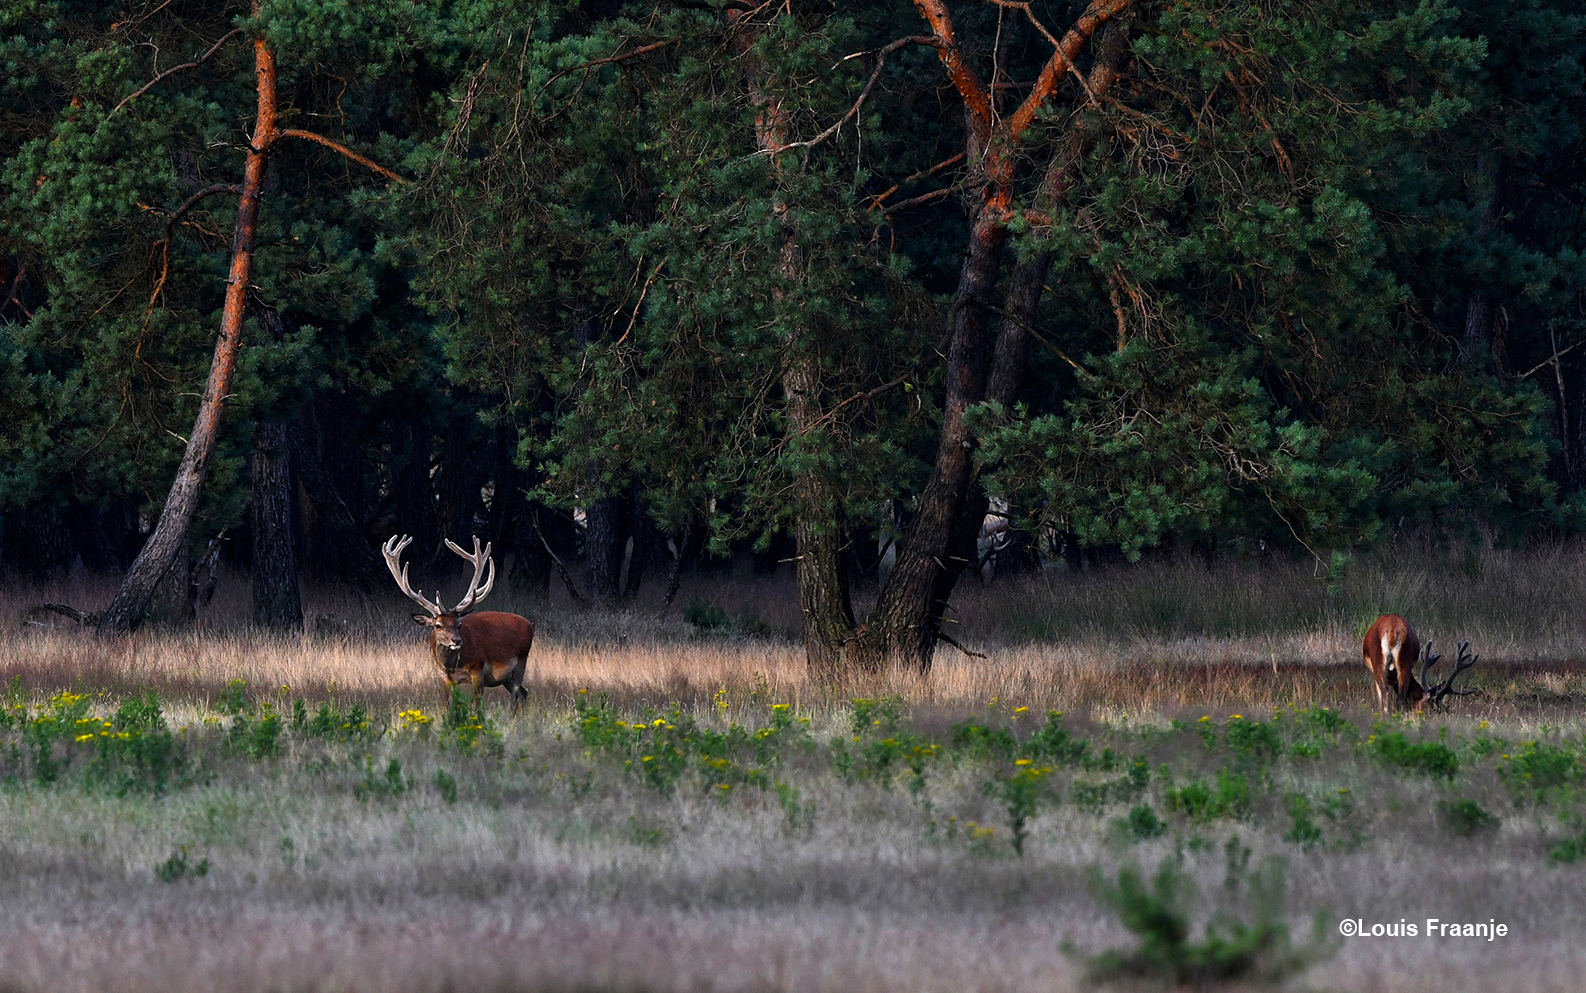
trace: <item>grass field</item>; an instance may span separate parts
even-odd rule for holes
[[[1292,955],[1314,963],[1282,980],[1291,989],[1576,989],[1586,969],[1586,788],[1581,550],[1562,547],[1470,555],[1422,549],[1361,560],[1331,594],[1303,566],[1167,563],[963,589],[958,615],[977,660],[944,647],[929,678],[899,674],[840,688],[809,682],[790,632],[798,611],[784,580],[699,582],[679,599],[718,606],[708,633],[652,603],[619,615],[501,601],[539,624],[525,714],[513,719],[495,690],[479,711],[446,700],[403,601],[313,593],[310,636],[285,640],[247,633],[242,596],[226,588],[195,629],[102,643],[27,609],[44,599],[100,603],[109,590],[93,578],[3,593],[0,668],[0,990],[1065,990],[1081,986],[1094,955],[1149,947],[1182,973],[1232,971],[1237,989]],[[1426,720],[1374,715],[1357,632],[1381,610],[1401,611],[1444,648],[1466,637],[1483,656],[1470,684],[1483,691]],[[1504,937],[1425,937],[1425,920],[1506,924]],[[1343,919],[1419,926],[1417,937],[1339,938]],[[1129,913],[1158,921],[1146,946],[1124,924]]]

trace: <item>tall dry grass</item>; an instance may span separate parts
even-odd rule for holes
[[[1445,550],[1411,542],[1361,557],[1331,592],[1305,562],[1205,563],[1186,558],[961,586],[949,630],[980,659],[942,643],[929,677],[899,671],[835,686],[811,682],[797,638],[798,606],[790,572],[768,577],[693,576],[670,610],[651,597],[616,613],[572,603],[560,591],[541,604],[499,588],[490,607],[523,612],[539,627],[528,679],[539,704],[565,706],[574,690],[587,687],[625,699],[703,703],[724,686],[739,696],[755,690],[812,705],[837,703],[855,695],[891,695],[952,708],[1004,697],[1034,707],[1135,712],[1262,705],[1365,706],[1367,698],[1357,639],[1378,612],[1409,616],[1426,641],[1470,640],[1483,659],[1469,683],[1487,689],[1487,706],[1564,707],[1579,689],[1586,632],[1586,544],[1569,542],[1524,549]],[[249,628],[246,576],[229,575],[190,629],[149,627],[131,639],[101,643],[58,615],[36,610],[45,599],[94,606],[107,601],[114,585],[108,578],[78,574],[67,580],[0,590],[0,679],[39,689],[69,685],[158,689],[170,698],[212,696],[235,678],[256,688],[285,686],[308,698],[339,692],[397,705],[440,693],[421,632],[409,621],[410,604],[395,592],[367,597],[344,589],[310,588],[306,594],[307,634],[283,638]],[[722,633],[700,633],[683,618],[690,601],[717,605],[732,621]]]

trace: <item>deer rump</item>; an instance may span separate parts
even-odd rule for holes
[[[1420,644],[1418,636],[1406,620],[1397,614],[1379,616],[1366,635],[1363,644],[1364,661],[1372,673],[1378,694],[1379,706],[1385,707],[1388,686],[1394,686],[1399,707],[1419,702],[1423,692],[1410,671],[1410,666],[1420,656]]]
[[[1366,634],[1363,645],[1364,662],[1372,674],[1380,707],[1386,709],[1389,684],[1395,687],[1398,707],[1410,707],[1419,712],[1442,705],[1449,696],[1466,696],[1478,691],[1473,689],[1453,690],[1453,682],[1458,675],[1473,666],[1480,656],[1470,653],[1468,640],[1459,642],[1455,668],[1443,682],[1433,682],[1427,674],[1442,657],[1433,652],[1431,640],[1422,646],[1417,635],[1407,621],[1398,615],[1383,615],[1378,617]],[[1418,658],[1421,668],[1419,681],[1410,669]]]

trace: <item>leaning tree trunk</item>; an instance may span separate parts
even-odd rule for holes
[[[865,669],[878,670],[888,662],[924,672],[930,668],[946,598],[967,562],[964,548],[953,540],[966,528],[962,521],[975,476],[973,438],[965,417],[970,407],[984,399],[990,304],[1008,235],[1002,213],[1012,190],[1003,182],[989,188],[972,227],[969,253],[962,265],[945,372],[943,416],[934,468],[898,549],[897,558],[866,626],[854,659]]]
[[[265,168],[272,147],[279,134],[276,113],[276,69],[273,51],[263,38],[255,40],[257,115],[255,130],[250,140],[235,227],[230,270],[220,329],[208,378],[184,453],[154,530],[133,563],[97,628],[102,635],[128,634],[141,622],[154,588],[186,544],[189,529],[204,481],[241,342],[247,289],[249,285],[256,224]]]
[[[897,560],[881,590],[877,605],[849,653],[853,662],[869,670],[891,664],[923,672],[930,670],[949,595],[974,553],[974,536],[985,513],[984,497],[979,495],[973,436],[964,417],[971,406],[988,398],[988,346],[992,298],[1007,240],[1021,140],[1093,34],[1132,5],[1133,0],[1094,0],[1065,34],[1018,107],[1007,116],[996,112],[992,90],[977,76],[957,44],[951,17],[943,0],[915,0],[932,31],[938,56],[964,103],[968,123],[967,158],[980,163],[984,180],[953,305],[944,387],[943,414],[935,463],[914,517],[898,545]],[[1015,394],[1024,356],[1027,322],[1005,320],[995,359],[996,389],[1010,401]],[[1041,285],[1028,270],[1016,291],[1031,295],[1031,315]],[[1098,56],[1098,70],[1112,82],[1114,52]]]
[[[292,514],[293,485],[291,467],[291,447],[287,425],[280,421],[268,421],[256,427],[251,468],[252,496],[252,583],[254,624],[262,628],[278,631],[301,631],[303,624],[296,545]]]

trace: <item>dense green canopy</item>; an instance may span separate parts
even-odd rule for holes
[[[221,529],[246,530],[259,425],[284,425],[301,494],[291,529],[313,575],[379,581],[370,539],[410,531],[423,568],[448,536],[489,535],[537,589],[583,548],[594,593],[621,598],[650,567],[751,546],[798,561],[813,662],[900,654],[925,665],[952,582],[970,563],[987,500],[999,500],[1036,555],[1111,548],[1129,559],[1163,543],[1329,555],[1411,526],[1488,527],[1508,536],[1579,527],[1586,502],[1586,267],[1581,263],[1586,20],[1573,3],[1124,0],[1067,2],[512,2],[365,4],[334,0],[101,4],[20,0],[0,14],[0,508],[5,569],[125,568],[166,497],[212,357],[255,98],[254,40],[275,52],[283,126],[315,135],[279,143],[264,179],[243,349],[187,547],[198,554]],[[903,574],[915,558],[941,571],[889,580],[868,627],[852,612],[847,583],[876,573],[877,540],[896,536]],[[627,589],[614,580],[631,536]],[[905,651],[902,629],[931,633]]]

